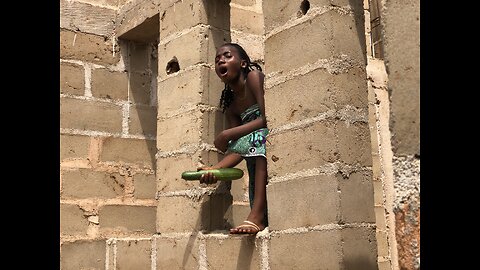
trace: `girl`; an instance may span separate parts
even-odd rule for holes
[[[266,138],[268,131],[265,114],[264,89],[264,75],[260,66],[251,62],[249,57],[245,51],[240,45],[233,43],[226,43],[217,49],[215,60],[215,70],[217,75],[225,84],[225,88],[221,94],[220,105],[226,115],[229,127],[218,135],[214,142],[216,148],[228,154],[214,166],[198,168],[199,170],[235,167],[245,157],[249,176],[249,196],[251,211],[246,220],[239,226],[230,230],[231,234],[254,234],[262,230],[268,225],[267,214],[266,187],[267,181],[267,165],[265,147]],[[210,173],[202,176],[200,183],[212,184],[218,180]]]

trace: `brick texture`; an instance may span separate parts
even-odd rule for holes
[[[78,241],[72,242],[67,242],[62,244],[60,250],[60,268],[63,270],[94,269],[104,269],[105,265],[106,244],[104,240],[97,240],[91,241],[82,240]]]
[[[169,7],[162,11],[160,19],[160,38],[162,39],[176,32],[187,29],[199,24],[206,24],[214,26],[214,27],[229,31],[230,29],[230,10],[229,1],[209,1],[187,0],[182,1],[177,1],[174,5]]]
[[[342,176],[338,176],[341,193],[342,217],[343,220],[348,223],[363,222],[375,222],[374,204],[373,193],[372,177],[371,173],[353,173],[345,180]]]
[[[83,66],[78,65],[71,63],[60,63],[60,94],[68,94],[72,95],[83,96],[85,92],[85,72]]]
[[[60,135],[60,161],[69,158],[87,158],[89,149],[90,141],[90,136],[74,135],[65,135]]]
[[[151,251],[152,247],[151,240],[128,240],[126,241],[117,241],[116,245],[117,247],[116,256],[116,265],[117,269],[124,269],[147,270],[151,270]]]
[[[84,130],[89,130],[117,133],[122,131],[122,108],[117,105],[105,102],[88,101],[68,98],[60,98],[60,127],[65,128],[70,128]]]
[[[195,270],[199,269],[198,263],[199,257],[199,240],[195,238],[197,234],[193,234],[187,238],[156,238],[157,258],[156,264],[158,269],[176,269]]]
[[[347,124],[343,122],[339,122],[337,126],[339,141],[339,149],[340,159],[346,163],[351,164],[359,164],[363,166],[372,166],[371,148],[370,135],[370,131],[367,123],[360,123]]]
[[[127,73],[123,72],[110,71],[106,69],[92,69],[91,84],[92,82],[91,88],[92,96],[100,98],[106,98],[116,100],[128,100],[128,77]]]
[[[63,171],[62,183],[63,187],[62,197],[67,198],[113,198],[122,197],[124,194],[124,187],[125,181],[124,177],[117,173],[110,173],[99,171],[93,171],[89,169],[78,169],[80,170]]]
[[[243,269],[258,270],[262,269],[260,264],[261,260],[260,252],[261,245],[260,240],[257,240],[253,237],[232,237],[225,239],[216,239],[212,238],[206,239],[207,264],[209,265],[209,269],[215,270],[232,269]],[[218,255],[222,253],[222,257]]]
[[[278,134],[268,138],[271,144],[267,143],[267,155],[269,158],[269,176],[282,175],[288,173],[320,166],[332,162],[336,161],[336,142],[333,124],[329,122],[318,122],[301,130],[296,130]],[[272,155],[278,157],[277,161],[272,162]]]
[[[105,39],[104,37],[96,35],[60,29],[60,58],[65,59],[72,59],[84,61],[97,64],[110,65],[117,63],[120,59],[119,46],[115,46],[115,54],[113,54],[113,49],[112,39]]]
[[[152,234],[155,233],[155,225],[156,207],[146,206],[115,205],[114,205],[105,205],[99,209],[99,216],[100,230],[106,233],[111,231],[130,232],[139,232]]]
[[[89,222],[84,215],[83,210],[76,205],[66,204],[60,204],[60,233],[63,234],[75,235],[82,234],[86,234],[88,227]]]
[[[156,135],[157,113],[157,107],[155,106],[136,105],[131,107],[130,106],[129,129],[129,134],[137,134],[154,137]]]
[[[134,197],[138,199],[153,199],[155,198],[156,190],[156,186],[155,175],[153,174],[140,174],[138,173],[133,176],[134,181],[134,185],[135,189],[134,193]]]
[[[327,176],[322,175],[318,176],[292,180],[287,182],[273,183],[269,184],[267,190],[267,198],[269,206],[268,212],[269,214],[269,226],[271,230],[280,230],[299,227],[307,227],[328,224],[337,222],[340,210],[340,194],[337,192],[338,188],[338,180],[333,176]]]
[[[341,236],[341,232],[337,230],[331,230],[327,231],[315,231],[298,234],[288,234],[272,236],[269,247],[270,251],[269,258],[271,269],[287,270],[316,269],[341,269],[342,257]]]
[[[104,140],[103,144],[103,148],[100,157],[100,161],[112,161],[129,163],[150,168],[154,168],[155,164],[156,144],[155,140],[132,139],[124,138],[115,138],[109,137]]]

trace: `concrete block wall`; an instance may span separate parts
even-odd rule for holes
[[[263,7],[265,34],[266,110],[268,125],[272,130],[269,136],[268,155],[269,183],[267,189],[269,220],[268,260],[270,269],[378,269],[377,258],[376,224],[374,202],[371,146],[368,119],[368,90],[366,80],[366,54],[363,3],[359,1],[283,1],[263,0]]]
[[[230,20],[231,36],[232,42],[239,43],[248,53],[252,61],[258,63],[263,67],[264,61],[264,26],[263,17],[262,0],[231,0]]]
[[[190,0],[78,1],[61,1],[61,86],[61,162],[60,167],[61,211],[61,269],[93,268],[98,269],[233,269],[396,269],[393,260],[388,201],[398,202],[397,197],[375,191],[385,191],[385,182],[378,175],[385,172],[387,153],[370,142],[381,142],[386,146],[385,135],[373,130],[370,124],[386,111],[375,103],[386,89],[373,87],[374,98],[367,97],[366,44],[362,1],[296,1],[250,0],[210,1]],[[254,60],[263,65],[266,75],[266,109],[271,132],[268,149],[269,182],[267,193],[269,200],[270,227],[255,237],[232,237],[224,230],[240,223],[248,213],[247,178],[213,187],[204,187],[180,179],[180,172],[205,164],[214,164],[221,156],[211,145],[216,134],[223,129],[224,119],[217,106],[223,86],[213,71],[213,55],[217,46],[229,40],[243,44]],[[395,188],[405,191],[401,196],[414,200],[419,172],[419,155],[403,133],[396,132],[394,154],[395,179],[400,179]],[[402,221],[418,220],[419,205],[410,204],[397,213],[397,231],[420,227],[418,222],[399,227]],[[398,38],[393,35],[385,50],[391,72],[403,67],[391,50]],[[404,254],[414,254],[420,238],[404,239]],[[389,87],[397,90],[397,97],[407,96],[407,86],[398,81]],[[402,119],[399,102],[393,110],[398,123]],[[172,71],[168,66],[173,61],[178,61],[179,70]],[[392,4],[391,10],[401,10],[398,5]],[[391,22],[399,19],[391,14]]]
[[[399,265],[401,269],[420,269],[420,1],[416,0],[402,1],[388,0],[382,2],[381,16],[384,33],[384,43],[385,65],[388,76],[388,89],[390,101],[390,130],[391,134],[393,182],[395,193],[393,201],[393,210],[395,214],[396,237],[397,241]]]
[[[151,55],[155,50],[154,46],[138,46],[132,43],[120,42],[113,33],[118,7],[127,1],[65,1],[61,0],[60,5],[61,24],[60,31],[60,208],[60,269],[105,269],[109,264],[109,239],[124,238],[150,238],[156,232],[155,167],[156,139],[156,89],[156,60]],[[124,267],[138,265],[138,261],[126,262],[119,260],[118,265]],[[118,254],[128,253],[125,246],[117,245]],[[139,253],[146,247],[142,243]]]

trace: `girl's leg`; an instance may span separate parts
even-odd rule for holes
[[[267,215],[266,186],[267,182],[267,163],[266,158],[261,156],[253,158],[250,162],[246,163],[249,168],[249,176],[251,180],[254,173],[254,180],[250,184],[250,193],[249,191],[251,206],[251,211],[249,215],[246,220],[247,220],[256,224],[260,227],[260,230],[263,230],[267,225],[268,227]],[[231,229],[231,233],[253,233],[257,231],[255,229],[248,226],[239,226],[239,227]],[[253,163],[254,165],[254,171],[250,170]]]

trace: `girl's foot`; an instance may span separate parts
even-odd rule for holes
[[[233,234],[255,234],[264,229],[266,228],[262,225],[260,225],[260,226],[253,222],[246,220],[243,223],[235,228],[230,229],[230,233]]]

